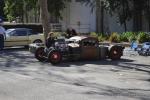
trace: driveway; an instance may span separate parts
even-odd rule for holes
[[[0,100],[150,100],[150,57],[143,57],[133,53],[125,51],[124,55],[121,60],[116,61],[112,61],[108,59],[107,60],[93,61],[89,61],[79,62],[81,61],[73,62],[63,62],[57,66],[53,66],[45,61],[45,63],[39,62],[35,59],[33,54],[24,49],[20,48],[15,48],[13,49],[7,49],[3,51],[0,51]]]

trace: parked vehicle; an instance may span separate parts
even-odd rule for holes
[[[146,56],[150,56],[150,42],[147,42],[143,43],[143,44],[141,48],[137,48],[139,49],[137,50],[139,55]]]
[[[44,35],[33,31],[32,29],[24,28],[14,28],[6,30],[6,38],[4,44],[5,47],[16,46],[27,46],[32,43],[43,43],[44,41]]]
[[[85,36],[75,36],[68,39],[57,39],[54,46],[49,48],[45,48],[44,44],[30,44],[29,46],[29,50],[33,53],[34,53],[36,59],[38,59],[40,61],[44,61],[46,60],[52,63],[52,64],[56,64],[60,63],[63,59],[74,60],[94,60],[110,58],[110,59],[115,60],[120,59],[123,54],[124,47],[123,46],[115,45],[109,46],[99,45],[98,39],[93,37]]]

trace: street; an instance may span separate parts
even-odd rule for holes
[[[3,51],[0,51],[0,100],[150,100],[150,56],[146,57],[140,56],[136,54],[130,54],[125,52],[121,60],[116,61],[112,61],[108,59],[107,60],[91,61],[82,61],[70,62],[64,61],[58,65],[54,66],[47,62],[40,62],[35,59],[33,54],[32,54],[27,50],[23,48],[15,48],[11,49],[7,49]]]

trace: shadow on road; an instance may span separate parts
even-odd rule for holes
[[[4,70],[0,68],[0,70],[7,71],[12,71],[10,70],[5,70],[5,68],[9,68],[7,69],[19,67],[20,68],[24,67],[23,68],[28,66],[28,64],[32,64],[34,67],[34,63],[41,65],[41,69],[34,71],[38,74],[43,74],[39,72],[42,70],[43,70],[51,76],[57,76],[58,79],[59,77],[64,80],[66,79],[66,81],[70,81],[63,77],[63,76],[51,73],[50,71],[44,70],[45,66],[42,65],[46,64],[44,65],[49,65],[53,68],[51,68],[52,71],[52,69],[57,71],[58,69],[62,71],[69,71],[71,70],[65,70],[63,69],[71,67],[75,67],[78,69],[75,69],[81,73],[83,73],[87,71],[86,69],[86,65],[88,65],[88,67],[94,65],[99,65],[99,67],[93,70],[101,70],[101,67],[100,69],[98,68],[102,66],[111,67],[107,69],[110,71],[116,72],[124,70],[130,70],[132,69],[150,74],[150,65],[144,64],[138,64],[133,60],[127,59],[115,60],[113,61],[109,59],[104,60],[90,61],[77,61],[71,62],[65,61],[55,66],[53,66],[47,62],[42,62],[42,63],[38,61],[34,58],[34,55],[29,52],[28,53],[28,49],[20,48],[9,48],[2,51],[0,51],[0,67],[4,66]],[[92,83],[87,83],[89,82],[84,83],[84,80],[81,79],[81,83],[75,81],[73,84],[73,85],[85,87],[89,87],[93,89],[85,92],[83,92],[83,94],[92,95],[113,96],[122,96],[126,97],[135,98],[142,100],[150,100],[150,96],[146,96],[143,94],[141,93],[148,92],[148,94],[150,90],[142,89],[126,89],[118,88],[100,84]],[[30,75],[30,74],[29,70],[24,70],[16,69],[14,72],[25,75]],[[150,82],[150,79],[147,79],[142,81],[146,81]],[[112,69],[111,70],[112,66],[114,66],[116,69],[117,70]],[[141,91],[140,92],[140,93],[137,92]],[[111,66],[108,65],[113,65]],[[89,70],[91,70],[90,68]],[[60,67],[62,68],[59,68]],[[71,81],[72,83],[72,80]]]
[[[24,46],[19,46],[15,47],[6,47],[2,50],[5,51],[28,51],[29,48],[25,48]]]
[[[55,66],[58,67],[71,67],[71,65],[81,66],[84,65],[88,64],[101,65],[112,65],[116,67],[118,68],[116,69],[124,70],[128,70],[133,69],[139,71],[146,72],[150,74],[150,65],[144,64],[138,64],[135,62],[133,61],[135,60],[125,59],[115,60],[105,59],[107,60],[92,61],[81,61],[67,62],[67,61],[62,63],[58,65]],[[116,70],[111,70],[114,71]]]
[[[32,53],[28,52],[28,49],[22,48],[8,48],[2,51],[0,51],[0,66],[9,67],[25,67],[29,65],[27,64],[33,63],[31,64],[38,63],[42,65],[47,64],[50,64],[47,62],[42,62],[42,63],[37,61],[34,57],[34,54],[30,54]],[[70,62],[68,61],[64,61],[57,65],[53,66],[54,67],[72,67],[72,65],[79,66],[79,67],[85,65],[90,64],[97,65],[112,65],[116,67],[118,68],[116,69],[124,70],[128,70],[132,69],[140,71],[146,72],[150,74],[150,69],[150,65],[144,64],[138,64],[134,62],[134,60],[127,59],[113,60],[108,59],[104,60],[90,61],[74,61]],[[111,70],[114,71],[116,70]],[[52,66],[51,64],[50,66]],[[110,66],[106,66],[108,67]],[[147,70],[148,68],[149,70]]]
[[[28,53],[28,49],[22,48],[7,48],[2,51],[0,51],[0,66],[3,67],[1,66],[6,67],[13,67],[11,66],[16,67],[25,67],[26,64],[27,66],[27,64],[32,62],[33,56]]]

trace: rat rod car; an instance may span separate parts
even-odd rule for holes
[[[74,60],[94,60],[110,58],[110,59],[115,60],[120,59],[123,54],[124,47],[122,46],[117,45],[113,45],[109,46],[99,45],[99,42],[97,38],[88,36],[75,36],[68,39],[62,38],[56,39],[55,45],[49,48],[46,48],[44,44],[30,44],[29,46],[29,50],[33,53],[35,54],[35,58],[39,60],[39,61],[43,61],[48,60],[46,61],[53,63],[51,64],[56,64],[60,63],[63,59]]]

